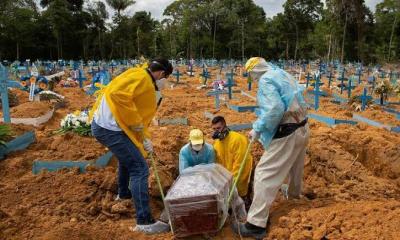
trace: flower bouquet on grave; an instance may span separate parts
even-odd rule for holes
[[[63,119],[61,120],[60,125],[60,129],[56,131],[56,133],[61,134],[66,134],[64,133],[71,132],[76,133],[81,136],[91,136],[91,125],[88,121],[88,112],[86,111],[76,111],[76,112],[69,114]]]
[[[393,91],[393,87],[391,85],[389,81],[382,81],[378,83],[375,88],[375,93],[379,95],[380,97],[380,104],[383,105],[384,101],[388,99],[388,95]]]

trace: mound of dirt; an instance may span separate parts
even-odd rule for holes
[[[54,173],[43,173],[37,176],[29,175],[24,176],[17,182],[11,183],[6,186],[0,184],[0,194],[2,198],[0,205],[0,239],[8,239],[55,239],[70,239],[67,237],[77,237],[81,239],[104,239],[115,238],[117,231],[99,230],[105,234],[98,235],[92,227],[101,224],[105,230],[113,225],[115,221],[126,221],[133,218],[135,213],[130,200],[119,202],[114,201],[117,189],[115,171],[114,167],[100,170],[90,170],[85,174],[79,174],[77,170],[64,170]],[[126,239],[125,235],[138,235],[128,232],[127,226],[120,230],[123,234],[117,239]],[[152,207],[156,216],[160,211],[160,202],[153,202]],[[75,229],[68,234],[65,229]],[[81,231],[81,225],[89,231]],[[14,194],[5,194],[10,192]]]
[[[39,102],[33,101],[35,102],[28,102],[22,103],[14,107],[10,108],[10,114],[12,118],[36,118],[41,116],[47,113],[54,107],[52,103],[48,102]],[[2,111],[0,114],[1,118],[2,116]]]
[[[107,151],[104,146],[98,143],[96,139],[92,137],[88,137],[80,136],[76,134],[72,133],[67,133],[63,135],[56,135],[40,136],[35,144],[31,146],[27,151],[31,152],[31,157],[42,160],[94,160],[101,156]]]

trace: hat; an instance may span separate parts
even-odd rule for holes
[[[203,133],[201,130],[197,129],[194,129],[190,131],[190,134],[189,139],[192,145],[196,145],[205,143],[204,142],[204,138]]]
[[[252,57],[246,62],[245,66],[245,70],[248,72],[254,71],[255,72],[266,72],[268,69],[268,64],[264,58],[258,57]]]

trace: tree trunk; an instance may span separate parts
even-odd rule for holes
[[[242,22],[241,29],[242,37],[241,41],[242,49],[242,61],[246,60],[245,59],[245,50],[244,43],[245,39],[244,32],[244,19]]]
[[[329,63],[330,59],[332,44],[332,33],[330,33],[329,36],[328,52],[327,56],[327,60]]]
[[[114,50],[114,42],[112,38],[111,40],[111,50],[110,54],[109,59],[112,59]]]
[[[98,39],[99,49],[99,53],[102,60],[103,58],[103,53],[101,39],[101,32],[99,27],[98,29]]]
[[[298,45],[299,40],[298,27],[296,23],[295,27],[296,31],[296,39],[295,50],[294,59],[296,62],[297,57]]]
[[[157,55],[157,35],[155,35],[154,40],[154,57],[158,56]]]
[[[137,55],[139,59],[140,57],[140,44],[139,33],[140,29],[138,26],[137,31]]]
[[[17,40],[16,47],[16,60],[19,60],[19,54],[20,56],[19,49],[19,43]]]
[[[345,24],[343,30],[342,48],[341,49],[341,62],[343,65],[344,55],[344,50],[345,42],[346,32],[347,24],[348,16],[346,12],[345,20]]]
[[[215,48],[216,36],[217,20],[217,16],[215,13],[214,20],[214,25],[213,40],[212,55],[213,60],[215,57]]]
[[[363,10],[362,1],[356,1],[355,5],[356,7],[357,26],[357,53],[358,61],[362,61],[363,59],[363,55],[362,51],[363,47],[363,29],[364,17]]]
[[[191,59],[192,57],[193,50],[192,49],[192,32],[190,32],[189,37],[189,54],[188,59]]]
[[[286,39],[286,49],[285,53],[287,61],[289,58],[289,41],[290,40]]]
[[[170,57],[173,58],[176,58],[174,57],[173,57],[172,50],[172,32],[170,24],[169,27],[169,31],[170,45]]]
[[[395,16],[395,19],[393,23],[392,28],[390,39],[389,46],[388,56],[388,60],[390,63],[391,56],[391,52],[393,39],[395,28],[397,21],[397,13]]]
[[[86,59],[87,54],[86,50],[88,50],[86,48],[85,39],[83,39],[82,44],[83,49],[82,47],[83,53],[83,59]]]
[[[60,46],[59,33],[57,33],[57,40],[56,38],[57,44],[57,59],[60,59]]]

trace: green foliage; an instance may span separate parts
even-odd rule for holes
[[[135,4],[135,0],[39,0],[2,0],[0,7],[0,59],[18,60],[33,59],[106,59],[165,56],[173,58],[233,58],[240,59],[255,56],[263,56],[270,59],[316,59],[373,62],[399,61],[400,55],[400,0],[384,0],[378,4],[374,15],[365,4],[365,0],[346,1],[342,0],[287,0],[283,5],[284,11],[273,17],[266,15],[263,9],[252,0],[174,0],[164,11],[164,19],[160,21],[155,20],[148,11],[135,12],[133,16],[127,16],[124,11]],[[107,5],[115,11],[111,17],[107,11]],[[37,8],[38,1],[42,8]]]
[[[12,131],[10,126],[8,125],[1,124],[0,127],[0,144],[1,146],[5,146],[6,142],[9,140],[12,135]]]

